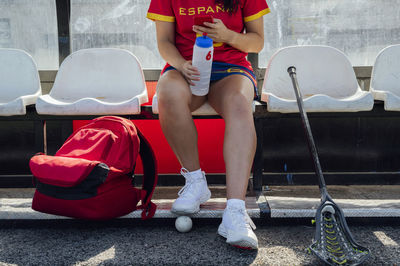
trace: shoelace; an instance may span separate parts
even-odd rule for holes
[[[183,197],[188,196],[188,194],[192,194],[190,189],[195,183],[199,183],[203,180],[201,179],[195,179],[191,178],[191,177],[188,170],[184,168],[182,168],[180,172],[181,174],[185,179],[185,185],[182,187],[178,193],[178,196],[182,196]]]
[[[240,227],[245,227],[250,226],[254,231],[256,228],[256,227],[254,223],[250,217],[248,215],[245,209],[233,208],[228,209],[232,212],[232,222],[236,225]]]

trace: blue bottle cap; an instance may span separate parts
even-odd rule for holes
[[[213,43],[212,39],[205,35],[201,36],[196,38],[196,45],[203,48],[207,48],[212,46],[213,44]]]

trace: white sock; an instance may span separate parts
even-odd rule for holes
[[[228,199],[227,202],[227,207],[232,207],[241,209],[245,209],[245,201],[240,199]]]
[[[190,172],[189,171],[190,176],[194,178],[194,179],[203,178],[203,176],[201,168],[200,169]]]

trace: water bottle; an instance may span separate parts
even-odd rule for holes
[[[203,36],[197,37],[193,50],[192,65],[197,68],[200,73],[200,81],[192,81],[195,85],[190,87],[193,95],[199,96],[203,96],[208,94],[210,81],[211,72],[213,55],[213,43],[212,39],[207,36],[204,33]]]

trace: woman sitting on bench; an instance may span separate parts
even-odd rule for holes
[[[227,239],[227,243],[244,248],[258,249],[258,241],[253,231],[255,227],[245,209],[245,199],[248,182],[256,147],[256,134],[253,120],[252,103],[255,96],[256,80],[250,63],[246,58],[248,52],[258,53],[262,50],[264,43],[263,15],[269,12],[268,6],[265,0],[205,0],[201,1],[189,0],[151,0],[147,17],[155,21],[158,47],[161,55],[167,63],[162,72],[157,85],[157,93],[161,128],[168,142],[182,166],[181,173],[186,180],[186,184],[179,194],[179,198],[174,203],[171,211],[179,214],[186,215],[198,212],[201,204],[207,201],[212,196],[207,186],[205,174],[200,167],[197,143],[197,132],[191,113],[207,101],[225,121],[224,145],[223,150],[226,170],[227,204],[218,233]],[[191,63],[193,47],[197,35],[203,35],[204,32],[214,41],[214,52],[210,86],[208,96],[193,96],[189,87],[199,80],[199,72]],[[213,15],[213,22],[205,22],[201,25],[193,25],[193,16]]]

